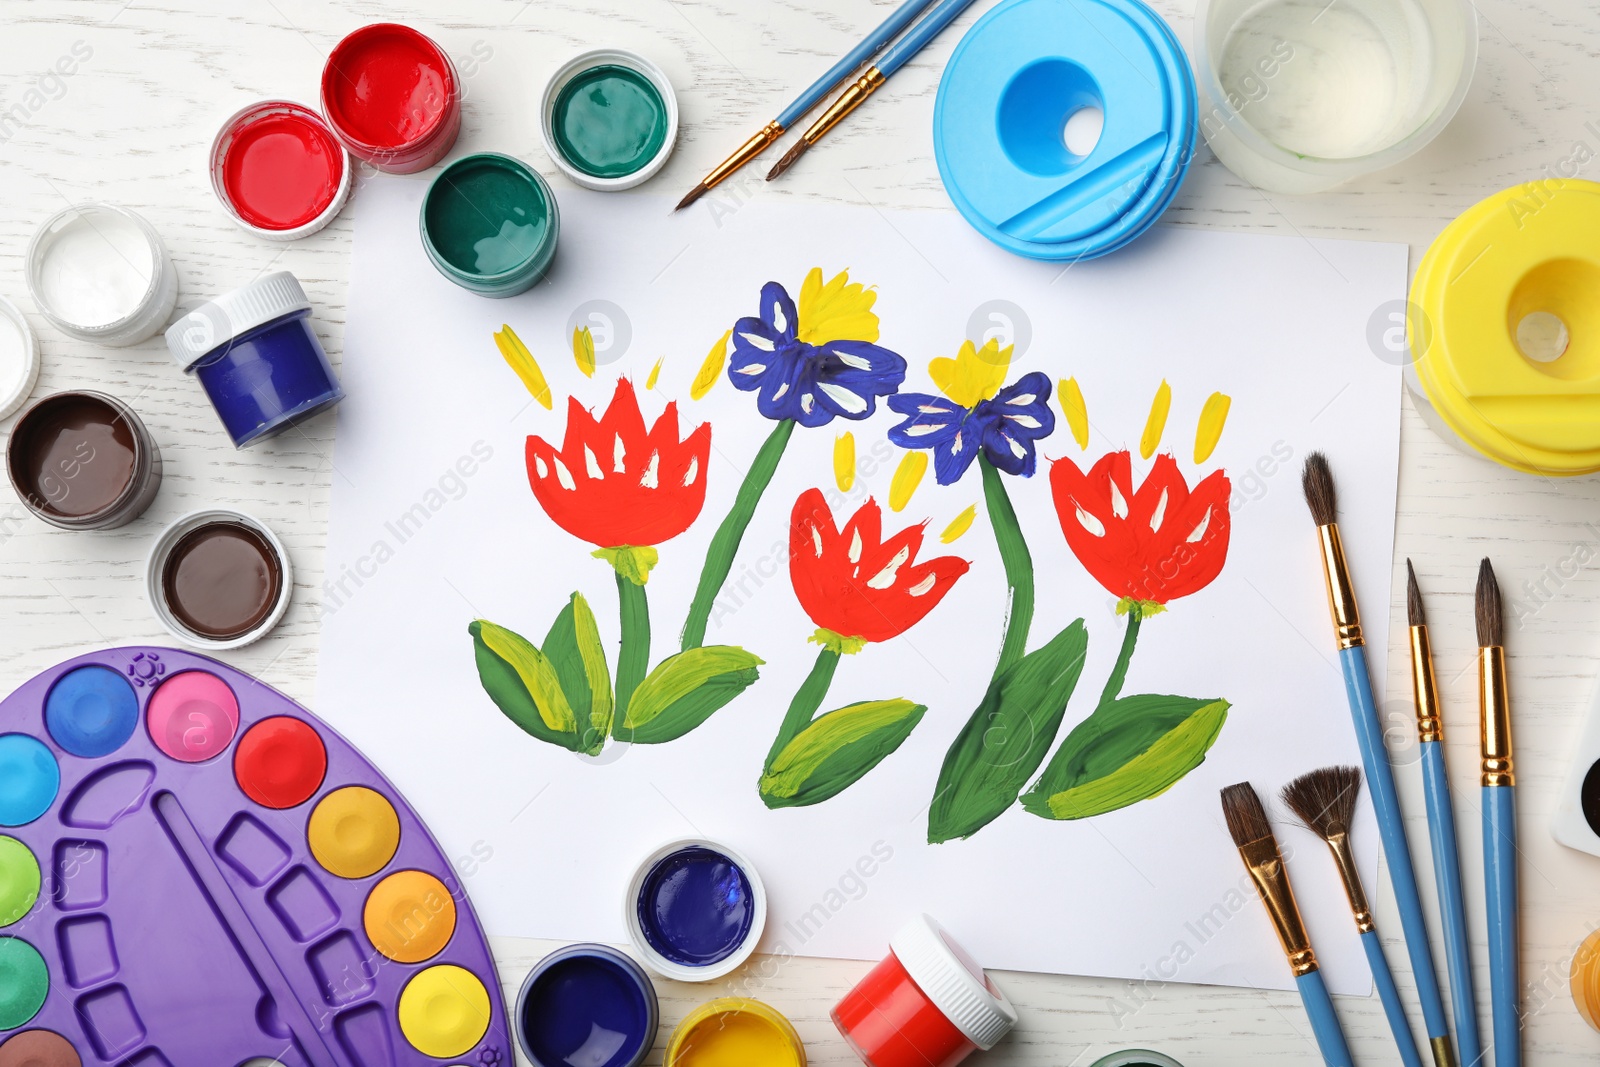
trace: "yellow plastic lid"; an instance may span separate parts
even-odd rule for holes
[[[1469,445],[1497,462],[1530,473],[1574,475],[1600,471],[1600,183],[1549,177],[1507,189],[1476,204],[1447,226],[1424,255],[1412,285],[1411,301],[1422,320],[1410,323],[1416,379],[1438,416]]]

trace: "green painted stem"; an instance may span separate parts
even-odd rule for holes
[[[709,618],[715,599],[727,577],[743,536],[758,503],[773,476],[795,426],[794,420],[782,420],[777,424],[759,450],[737,492],[734,504],[718,529],[708,549],[697,588],[681,634],[681,649],[685,651],[702,646]]]
[[[840,653],[824,648],[819,652],[813,668],[797,690],[765,762],[765,769],[769,771],[780,752],[802,731],[810,725],[827,694],[840,659]]]
[[[1125,682],[1126,676],[1137,641],[1142,619],[1142,614],[1138,603],[1131,603],[1128,609],[1128,623],[1117,659],[1103,691],[1096,711],[1105,708],[1117,699]]]
[[[614,723],[624,722],[630,700],[634,691],[647,674],[650,654],[651,637],[648,602],[645,586],[634,582],[618,570],[616,577],[619,599],[621,641],[616,672]]]
[[[1009,611],[1000,655],[992,677],[995,681],[1024,656],[1034,609],[1034,589],[1031,556],[999,472],[981,452],[977,460],[982,476],[986,505],[996,542],[999,549],[1010,593]]]

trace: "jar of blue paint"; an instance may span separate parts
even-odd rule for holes
[[[168,329],[165,336],[172,355],[182,369],[198,378],[236,448],[246,448],[338,403],[344,395],[325,352],[310,322],[311,303],[293,273],[274,272],[193,309]]]
[[[661,846],[644,859],[631,879],[624,903],[624,917],[632,942],[647,967],[666,978],[699,983],[724,976],[743,964],[753,953],[763,933],[767,914],[766,891],[754,866],[740,851],[703,838],[684,838]]]
[[[639,1067],[653,1046],[659,1025],[659,1007],[656,992],[646,973],[629,957],[604,945],[585,943],[562,948],[541,959],[523,982],[516,1002],[515,1033],[523,1052],[535,1067]]]

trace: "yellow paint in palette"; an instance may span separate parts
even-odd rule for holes
[[[781,1013],[761,1002],[745,998],[721,998],[709,1002],[692,1011],[677,1027],[668,1042],[664,1060],[666,1067],[807,1067],[805,1049],[793,1027]]]

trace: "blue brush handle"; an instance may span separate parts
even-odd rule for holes
[[[890,76],[939,34],[971,4],[974,0],[940,0],[937,6],[902,38],[892,46],[875,65],[885,77]]]
[[[1518,886],[1514,786],[1484,786],[1482,790],[1484,846],[1493,1019],[1494,1067],[1521,1067],[1519,999],[1520,991],[1518,948]]]
[[[1397,989],[1376,931],[1370,930],[1362,933],[1361,938],[1369,963],[1370,968],[1402,1060],[1406,1067],[1422,1067],[1422,1061],[1407,1020],[1404,1007]]]
[[[1441,912],[1456,1038],[1461,1063],[1467,1067],[1481,1067],[1482,1051],[1471,971],[1457,838],[1443,747],[1438,741],[1421,743],[1423,778],[1429,822],[1431,848]]]
[[[1340,650],[1341,665],[1365,771],[1377,817],[1389,873],[1399,909],[1403,933],[1422,1008],[1426,1032],[1430,1039],[1449,1038],[1447,1020],[1437,979],[1413,865],[1391,767],[1373,698],[1363,646]]]
[[[1319,970],[1296,977],[1296,982],[1309,1018],[1315,1038],[1327,1067],[1353,1067],[1352,1056],[1322,977]]]
[[[777,117],[776,123],[788,130],[826,96],[846,77],[852,74],[869,59],[880,51],[931,4],[933,0],[904,0],[900,7],[890,15],[859,44],[839,60],[822,76],[802,93]]]

